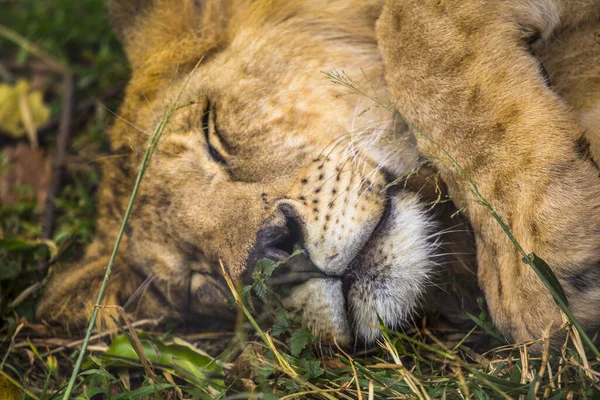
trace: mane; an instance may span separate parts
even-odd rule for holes
[[[278,0],[206,0],[200,4],[193,0],[155,0],[153,6],[146,9],[133,21],[134,26],[123,35],[133,72],[133,76],[128,90],[136,92],[143,91],[147,99],[151,100],[157,89],[174,78],[174,70],[178,74],[187,74],[197,63],[208,59],[220,50],[226,47],[243,31],[271,26],[288,35],[307,34],[326,40],[344,41],[349,44],[363,43],[376,46],[374,26],[381,7],[380,0],[355,2],[337,0],[325,2],[312,0],[300,1]]]

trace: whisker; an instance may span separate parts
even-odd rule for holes
[[[130,304],[139,297],[141,297],[146,288],[151,284],[154,278],[154,275],[149,275],[127,300],[123,306],[123,309],[127,309]]]

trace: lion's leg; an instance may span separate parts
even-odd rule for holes
[[[589,143],[589,151],[596,163],[600,163],[600,22],[589,23],[575,29],[568,29],[558,34],[556,38],[549,43],[542,45],[536,52],[549,75],[552,89],[572,108],[574,114],[584,130],[585,137]],[[582,143],[582,151],[588,151],[585,147],[586,143]]]
[[[600,296],[584,294],[570,287],[568,278],[581,271],[592,271],[599,282],[598,263],[600,256],[600,179],[594,166],[579,153],[578,141],[582,128],[569,110],[546,85],[538,61],[527,48],[526,42],[550,28],[538,24],[561,20],[560,8],[552,8],[553,2],[541,1],[518,8],[519,2],[388,0],[378,24],[378,38],[386,69],[386,78],[391,91],[398,99],[396,106],[399,112],[422,133],[416,135],[420,149],[437,163],[455,201],[464,207],[476,233],[479,279],[494,321],[503,332],[518,342],[538,338],[551,321],[560,323],[561,315],[543,284],[527,264],[521,261],[522,256],[486,208],[480,205],[478,190],[510,227],[515,238],[527,253],[532,252],[545,259],[565,286],[573,303],[589,300],[587,315],[600,311]],[[589,328],[598,323],[597,318],[585,321]],[[456,162],[448,160],[447,151]]]
[[[579,142],[580,150],[583,155],[591,157],[597,165],[600,165],[600,36],[600,21],[561,31],[552,42],[541,47],[536,52],[548,73],[552,88],[571,108],[584,130],[584,137]],[[600,268],[596,266],[587,269],[583,268],[576,270],[570,275],[565,276],[566,287],[571,293],[571,308],[581,322],[592,325],[600,319],[598,309],[590,306],[597,303],[600,296]]]

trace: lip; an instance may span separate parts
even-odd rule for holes
[[[377,225],[368,239],[367,243],[383,229],[388,221],[392,213],[392,208],[393,206],[391,201],[389,195],[387,195],[385,203],[384,210]]]
[[[318,278],[324,278],[328,277],[325,273],[318,268],[308,257],[305,252],[291,257],[291,259],[289,254],[286,261],[283,262],[280,266],[276,268],[267,282],[270,286],[293,285],[297,285],[305,282],[311,279]]]
[[[393,217],[395,210],[395,206],[391,200],[390,200],[394,194],[390,194],[386,199],[385,207],[381,217],[377,225],[362,248],[355,257],[348,265],[343,276],[344,281],[352,281],[352,278],[364,260],[364,257],[367,249],[371,246],[373,242],[386,227]]]

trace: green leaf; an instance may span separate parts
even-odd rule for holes
[[[223,372],[216,360],[206,355],[201,354],[186,346],[175,344],[165,344],[144,332],[139,332],[138,335],[145,355],[154,367],[167,371],[191,383],[208,382],[212,385],[223,387],[223,379],[209,379],[209,376],[222,376]],[[127,336],[121,334],[115,338],[107,351],[99,357],[102,361],[106,362],[107,366],[124,367],[139,366],[139,358]]]
[[[501,390],[511,394],[527,394],[529,385],[528,384],[524,384],[512,382],[508,380],[500,378],[484,373],[474,369],[469,369],[471,373],[472,373],[483,381],[492,384]],[[520,373],[517,367],[513,370]]]
[[[258,297],[260,299],[264,302],[267,302],[267,287],[263,280],[255,280],[254,284],[253,285],[253,289],[255,293]]]
[[[275,369],[271,366],[270,365],[266,365],[262,367],[262,368],[258,370],[259,375],[263,377],[264,378],[266,378],[275,373]]]
[[[321,366],[321,362],[317,360],[301,360],[300,365],[307,373],[307,377],[310,379],[314,379],[319,377],[324,374],[325,370],[320,367]]]
[[[271,334],[276,337],[287,331],[289,327],[289,315],[287,311],[281,308],[277,313],[276,320],[271,330]]]
[[[314,342],[316,338],[314,336],[309,330],[302,328],[303,329],[298,329],[293,332],[290,339],[291,354],[296,357],[298,357],[301,351],[308,345]]]
[[[0,249],[11,251],[29,251],[33,249],[38,246],[32,244],[31,242],[19,239],[11,238],[0,239]]]
[[[0,281],[5,280],[11,280],[15,278],[19,275],[21,269],[19,264],[14,262],[9,262],[8,260],[2,259],[0,253]]]
[[[292,393],[296,393],[301,392],[302,388],[297,382],[292,379],[284,378],[280,378],[279,381],[280,385],[284,387],[288,392]]]
[[[464,313],[488,335],[493,337],[501,343],[506,345],[507,341],[503,336],[502,338],[501,334],[497,330],[495,326],[490,322],[483,318],[479,318],[467,312]]]
[[[108,388],[100,387],[94,387],[89,389],[88,389],[83,392],[84,396],[83,398],[91,398],[98,395],[102,394],[106,395]]]
[[[223,386],[222,380],[209,379],[207,375],[207,369],[200,366],[190,361],[190,360],[173,357],[171,360],[171,364],[172,364],[177,376],[181,377],[189,382],[201,387],[209,383],[219,387]]]
[[[557,300],[557,297],[564,302],[565,305],[568,306],[568,300],[560,283],[551,269],[545,261],[533,253],[530,253],[528,256],[523,258],[523,261],[533,267],[534,270],[542,281],[543,281],[552,293],[555,302],[560,305]]]
[[[266,276],[271,276],[274,271],[281,263],[282,262],[278,262],[268,259],[265,258],[260,260],[257,263],[256,269],[259,274]]]
[[[156,389],[163,391],[174,387],[174,385],[170,384],[161,383],[160,385],[155,387],[151,385],[143,386],[137,389],[130,392],[121,393],[116,395],[111,399],[115,400],[126,400],[140,398],[145,398],[150,395],[154,394]]]
[[[6,339],[4,340],[8,340],[8,338],[12,337],[16,330],[17,326],[16,322],[14,317],[10,316],[4,318],[4,322],[8,325],[8,328],[6,332]]]
[[[83,371],[78,375],[80,376],[93,375],[98,375],[115,381],[118,379],[106,371],[101,369],[89,369],[85,371]]]

